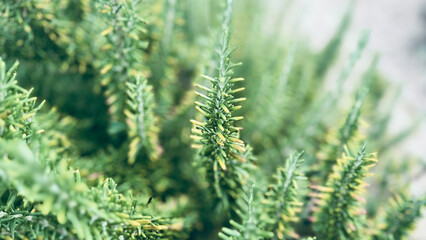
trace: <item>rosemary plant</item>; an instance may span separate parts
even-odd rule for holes
[[[323,49],[313,51],[304,40],[275,27],[286,21],[292,8],[291,0],[273,4],[269,1],[200,0],[194,1],[156,0],[0,0],[0,239],[50,240],[99,239],[305,239],[362,240],[407,239],[421,217],[425,202],[424,190],[409,188],[410,182],[421,182],[426,171],[424,160],[398,145],[424,121],[423,112],[413,124],[393,135],[388,134],[393,108],[399,101],[399,89],[386,81],[386,74],[378,70],[378,55],[370,56],[366,48],[370,32],[364,31],[337,78],[332,80],[354,14],[355,0],[350,2],[335,32]],[[371,63],[366,70],[362,64],[355,66],[362,57]],[[364,142],[376,153],[368,154]],[[366,73],[358,78],[357,70]],[[388,92],[394,93],[387,103]]]

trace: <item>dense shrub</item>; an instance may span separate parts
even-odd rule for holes
[[[234,1],[115,0],[0,0],[0,239],[312,239],[402,239],[408,235],[426,202],[425,197],[409,197],[405,190],[413,175],[410,166],[419,163],[407,156],[396,159],[392,153],[401,150],[397,144],[415,128],[403,130],[395,136],[389,136],[386,131],[392,106],[383,106],[381,100],[387,91],[383,79],[376,69],[378,58],[374,57],[369,68],[356,84],[354,91],[345,91],[345,84],[368,42],[369,33],[364,31],[336,81],[325,84],[350,23],[353,6],[349,7],[335,34],[321,52],[313,52],[303,42],[285,35],[277,28],[272,34],[267,27],[267,11],[262,7],[263,1]]]

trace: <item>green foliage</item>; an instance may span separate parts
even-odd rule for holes
[[[358,130],[360,111],[367,93],[366,89],[361,88],[357,93],[355,101],[350,111],[347,116],[343,126],[339,129],[336,138],[330,137],[330,144],[326,146],[326,150],[323,154],[325,155],[322,160],[322,165],[319,169],[326,170],[322,173],[326,178],[331,171],[332,171],[332,167],[335,163],[339,155],[344,151],[344,147],[350,143],[359,141],[360,135],[357,131]]]
[[[211,88],[198,84],[197,86],[207,94],[196,92],[196,94],[204,99],[206,103],[196,102],[196,109],[200,112],[203,117],[203,122],[192,120],[194,127],[192,130],[195,141],[194,148],[200,148],[201,163],[206,170],[206,174],[209,181],[214,183],[214,188],[218,197],[223,199],[225,206],[232,204],[238,196],[242,188],[244,179],[247,174],[248,162],[252,160],[246,157],[248,150],[243,142],[239,137],[240,128],[236,127],[233,123],[244,118],[240,116],[235,116],[235,111],[242,107],[238,103],[246,99],[233,97],[235,93],[243,91],[245,88],[234,88],[234,83],[243,80],[242,78],[232,78],[233,68],[239,65],[230,63],[230,58],[233,51],[229,49],[229,39],[230,41],[229,28],[230,16],[232,9],[232,0],[229,0],[224,13],[223,28],[223,33],[217,53],[218,57],[217,68],[218,73],[216,77],[202,76],[211,82]]]
[[[351,22],[354,9],[354,3],[356,2],[351,0],[346,13],[340,23],[336,32],[333,37],[329,42],[322,52],[318,56],[318,63],[316,71],[316,75],[320,78],[323,78],[329,68],[333,63],[338,55],[339,48],[341,45],[346,32]]]
[[[416,200],[410,199],[403,195],[395,195],[391,202],[388,210],[385,219],[372,239],[393,239],[391,240],[405,239],[409,231],[414,228],[414,223],[421,215],[421,207],[426,205],[425,197]]]
[[[174,228],[158,224],[163,221],[140,213],[141,209],[131,195],[125,196],[116,190],[116,184],[111,179],[107,179],[95,188],[89,188],[80,178],[79,172],[68,169],[67,159],[70,155],[63,149],[67,147],[67,139],[60,135],[52,129],[47,133],[38,126],[35,114],[40,107],[35,105],[35,98],[29,97],[29,92],[16,85],[16,64],[6,72],[4,61],[0,61],[3,94],[2,99],[2,106],[8,106],[4,111],[3,130],[0,140],[0,153],[2,157],[0,161],[0,179],[2,184],[0,189],[1,203],[1,217],[4,222],[1,227],[2,235],[21,238],[28,237],[35,239],[47,237],[91,239],[113,239],[120,238],[133,239],[154,237],[164,235],[156,231]],[[57,129],[61,129],[61,121],[52,123]],[[55,115],[49,112],[50,120],[58,119]]]
[[[155,106],[153,100],[152,87],[147,84],[147,80],[142,78],[139,74],[134,80],[127,83],[128,91],[127,89],[128,98],[127,103],[128,107],[128,111],[125,110],[125,114],[127,118],[128,134],[130,140],[128,158],[129,163],[134,163],[136,156],[142,147],[144,148],[144,152],[148,155],[150,159],[154,160],[158,159],[160,153],[160,149],[158,141],[158,128],[156,125],[156,119],[153,112]]]
[[[16,138],[29,139],[33,134],[33,130],[31,127],[34,114],[42,105],[42,104],[36,107],[36,97],[30,97],[31,91],[28,91],[22,88],[17,85],[16,75],[17,61],[8,71],[5,64],[0,57],[0,132],[1,139],[12,139]]]
[[[312,51],[305,41],[271,26],[281,25],[291,8],[290,0],[272,6],[268,1],[199,0],[193,1],[159,0],[0,0],[0,57],[6,61],[0,61],[0,239],[218,239],[317,239],[373,239],[406,239],[419,217],[426,200],[399,195],[387,203],[393,192],[407,192],[408,186],[424,174],[424,163],[399,145],[423,121],[422,115],[412,125],[389,136],[387,130],[399,94],[377,69],[378,57],[364,53],[370,33],[363,32],[336,79],[331,79],[353,15],[355,1],[351,1],[335,33],[322,50]],[[376,154],[368,154],[362,142],[368,142],[368,148],[377,151],[380,159],[376,168],[370,169],[377,161]],[[357,64],[362,55],[371,63],[367,69]],[[272,20],[271,7],[277,8],[277,18]],[[389,89],[393,95],[387,104]],[[357,70],[365,73],[358,79]],[[350,150],[360,148],[356,154]]]
[[[135,239],[139,236],[158,235],[147,230],[162,229],[151,222],[150,217],[136,214],[136,203],[129,197],[125,197],[116,191],[116,184],[111,179],[107,180],[96,188],[89,189],[86,185],[78,180],[78,172],[67,171],[65,162],[61,162],[57,165],[56,174],[48,174],[35,159],[30,149],[23,142],[2,142],[1,154],[6,154],[0,163],[2,171],[2,183],[11,186],[17,190],[20,196],[24,197],[27,202],[22,206],[28,210],[19,209],[12,201],[8,201],[12,210],[12,215],[23,214],[20,218],[28,220],[16,222],[10,227],[12,239],[15,233],[15,229],[26,228],[27,223],[32,228],[37,229],[41,223],[36,220],[34,226],[31,215],[35,212],[56,217],[54,224],[72,226],[75,230],[78,237],[82,239],[112,239],[122,236],[128,239]],[[38,182],[42,187],[31,183]],[[75,235],[66,232],[62,235]],[[39,235],[33,233],[34,239]],[[40,217],[37,213],[36,219]]]
[[[268,190],[265,195],[265,198],[263,202],[266,215],[264,220],[267,224],[265,229],[274,232],[276,238],[278,239],[297,238],[298,237],[291,225],[299,220],[297,217],[298,212],[300,212],[303,205],[304,204],[297,199],[297,180],[305,178],[298,171],[303,161],[301,158],[302,153],[293,153],[287,160],[284,167],[277,170],[277,174],[275,175],[276,181]]]
[[[135,77],[139,74],[142,68],[142,52],[137,50],[147,47],[147,43],[141,40],[145,31],[144,24],[145,22],[138,13],[138,7],[141,1],[137,0],[124,1],[99,1],[99,9],[105,18],[107,27],[99,34],[105,37],[106,43],[100,49],[101,57],[99,62],[100,68],[99,72],[103,77],[101,84],[107,88],[105,92],[106,101],[109,106],[109,114],[111,114],[111,123],[109,131],[113,134],[121,131],[125,129],[123,112],[124,112],[126,101],[126,84],[132,76]]]
[[[224,240],[237,239],[235,240],[242,239],[250,240],[253,239],[267,239],[273,237],[273,233],[266,231],[261,228],[262,222],[260,219],[261,212],[259,212],[259,207],[255,206],[253,198],[254,198],[254,193],[253,193],[255,186],[253,185],[250,190],[250,193],[242,198],[240,204],[239,202],[240,208],[237,212],[242,220],[241,224],[231,219],[230,223],[235,229],[231,229],[226,227],[222,228],[222,232],[219,233],[219,237]]]
[[[363,224],[362,215],[366,213],[362,205],[365,201],[362,195],[364,188],[367,184],[363,181],[366,176],[369,169],[376,164],[378,158],[373,154],[367,154],[365,144],[356,155],[352,154],[347,147],[341,158],[337,159],[337,164],[333,166],[333,171],[329,176],[325,186],[312,186],[313,189],[318,190],[318,193],[311,194],[316,197],[315,201],[317,208],[314,221],[315,221],[314,228],[320,237],[324,239],[359,239],[362,232]]]

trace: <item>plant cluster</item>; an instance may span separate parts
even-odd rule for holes
[[[362,33],[355,49],[333,84],[327,84],[346,32],[350,25],[354,4],[350,4],[335,34],[321,52],[314,52],[302,41],[288,41],[291,37],[278,30],[272,33],[265,27],[270,20],[263,1],[205,0],[196,1],[156,0],[0,0],[0,178],[0,239],[275,239],[405,239],[421,216],[421,209],[426,203],[424,193],[419,192],[417,197],[407,193],[407,183],[425,173],[421,161],[409,154],[403,154],[399,143],[413,132],[416,124],[393,135],[386,133],[396,96],[387,104],[381,100],[388,98],[384,77],[376,69],[378,57],[374,57],[353,91],[345,90],[349,79],[368,42],[369,32]]]

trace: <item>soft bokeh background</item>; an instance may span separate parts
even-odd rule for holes
[[[344,41],[339,63],[343,64],[346,57],[353,49],[362,30],[367,29],[371,31],[370,40],[366,51],[351,78],[359,77],[363,69],[366,69],[372,55],[380,53],[379,69],[389,82],[391,91],[402,87],[401,96],[393,111],[393,116],[389,129],[390,133],[396,133],[399,129],[407,127],[426,113],[426,1],[420,0],[399,1],[395,0],[379,0],[371,1],[359,0],[356,4],[353,20],[347,36]],[[298,39],[308,39],[308,44],[314,49],[322,49],[336,29],[347,7],[348,1],[331,0],[323,1],[311,1],[307,0],[293,1],[285,1],[275,0],[270,2],[271,18],[283,17],[283,23],[279,26],[271,25],[271,29],[282,28],[290,35],[296,34]],[[426,121],[423,120],[417,130],[402,143],[404,149],[414,155],[422,157],[424,163],[426,159]],[[426,174],[422,174],[412,184],[411,191],[413,195],[421,195],[426,193]],[[418,240],[425,239],[426,233],[426,217],[418,225],[411,238]],[[330,75],[337,75],[339,71],[332,71]],[[283,12],[282,8],[288,8]]]

